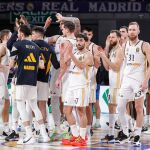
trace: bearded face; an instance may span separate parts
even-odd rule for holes
[[[136,25],[130,25],[128,29],[128,35],[130,40],[133,41],[138,38],[139,31],[139,27]]]
[[[115,47],[117,45],[118,41],[117,40],[113,41],[110,40],[110,47]]]
[[[116,46],[118,42],[118,38],[116,34],[117,33],[110,33],[109,37],[110,43],[110,47],[115,47]]]
[[[76,45],[78,49],[78,50],[82,51],[85,47],[85,40],[82,38],[77,38],[77,45]]]
[[[129,34],[129,38],[131,41],[135,41],[133,40],[137,39],[138,36],[133,34],[131,34],[130,36]]]

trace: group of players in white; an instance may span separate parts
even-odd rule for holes
[[[58,13],[56,16],[60,25],[62,35],[57,35],[50,37],[44,38],[44,31],[51,23],[51,18],[49,17],[46,21],[44,27],[34,27],[30,30],[29,25],[25,17],[22,15],[20,20],[16,20],[16,28],[17,32],[12,34],[9,30],[2,30],[0,35],[2,42],[0,45],[0,98],[4,105],[2,116],[4,128],[3,135],[6,141],[15,140],[19,138],[19,135],[17,129],[19,115],[25,129],[26,136],[18,140],[17,144],[31,144],[36,142],[35,136],[33,134],[31,126],[32,120],[34,115],[38,124],[40,132],[38,139],[38,142],[44,143],[48,142],[52,139],[46,129],[49,129],[47,125],[47,102],[50,94],[51,99],[52,111],[55,124],[55,129],[57,133],[62,132],[60,128],[60,122],[61,114],[64,114],[70,128],[70,130],[62,138],[62,145],[82,146],[86,146],[87,142],[90,138],[90,133],[93,119],[92,110],[93,103],[99,112],[99,101],[96,101],[96,77],[97,69],[103,64],[105,68],[109,73],[109,86],[110,90],[109,95],[109,133],[100,142],[123,143],[131,141],[137,146],[141,146],[141,132],[143,124],[143,108],[144,98],[148,87],[148,83],[150,76],[150,69],[148,64],[150,63],[150,47],[149,43],[139,40],[138,36],[140,32],[140,28],[138,22],[130,22],[128,28],[124,26],[117,30],[111,30],[106,40],[105,50],[91,41],[93,34],[92,30],[85,30],[81,33],[81,28],[79,19],[74,17],[65,17]],[[12,80],[11,96],[12,98],[12,130],[10,134],[8,134],[8,124],[9,116],[8,112],[9,104],[9,99],[7,85],[8,76],[10,68],[17,68],[16,73]],[[60,65],[53,63],[55,57],[53,53],[47,54],[48,59],[45,59],[45,54],[41,52],[38,56],[36,50],[39,46],[41,51],[47,51],[50,49],[42,48],[38,42],[35,42],[39,40],[53,46],[55,43],[54,51]],[[40,81],[34,75],[45,69],[47,74],[47,72],[51,74],[50,81],[46,80]],[[135,104],[136,116],[135,125],[132,121],[128,104],[132,100]],[[116,120],[119,120],[121,128],[116,138],[115,135],[115,124]],[[100,127],[100,119],[98,114],[95,125],[96,129]],[[59,106],[63,106],[63,111],[60,112]],[[25,52],[21,52],[23,48]],[[131,132],[129,135],[129,127]],[[118,109],[118,114],[116,113]]]

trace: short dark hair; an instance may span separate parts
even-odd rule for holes
[[[85,30],[89,32],[93,32],[93,29],[89,27],[85,27],[85,29],[84,27],[82,31],[84,31]]]
[[[122,26],[118,29],[120,30],[121,29],[126,29],[127,33],[128,31],[128,27],[126,26]]]
[[[64,24],[64,28],[67,28],[72,34],[75,30],[75,24],[73,22],[69,21],[64,21],[63,26]]]
[[[111,30],[110,33],[116,33],[117,37],[120,38],[121,38],[121,32],[120,34],[119,30]]]
[[[32,28],[32,32],[33,31],[40,33],[42,35],[46,34],[45,33],[45,31],[43,27],[41,26],[35,26]]]
[[[11,31],[7,29],[4,29],[0,31],[0,40],[3,40],[4,36],[9,34]]]
[[[19,29],[21,33],[22,32],[27,38],[27,36],[31,35],[31,28],[30,30],[29,26],[23,24],[24,25],[20,25]]]
[[[83,38],[87,43],[88,39],[88,38],[86,34],[80,33],[76,35],[76,38]]]

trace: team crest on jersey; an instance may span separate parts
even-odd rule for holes
[[[136,49],[136,52],[140,52],[138,51],[140,50],[138,46]]]
[[[81,61],[85,58],[81,56],[79,58],[80,62]]]

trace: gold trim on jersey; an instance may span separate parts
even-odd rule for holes
[[[116,83],[117,88],[119,88],[121,83],[120,82],[120,72],[121,71],[117,72]]]
[[[52,54],[50,54],[50,57],[47,65],[46,74],[48,74],[50,70],[51,66],[51,60]]]
[[[68,71],[68,73],[73,73],[71,74],[79,75],[83,73],[79,72]]]
[[[85,96],[85,88],[82,88],[82,106],[84,106]]]

